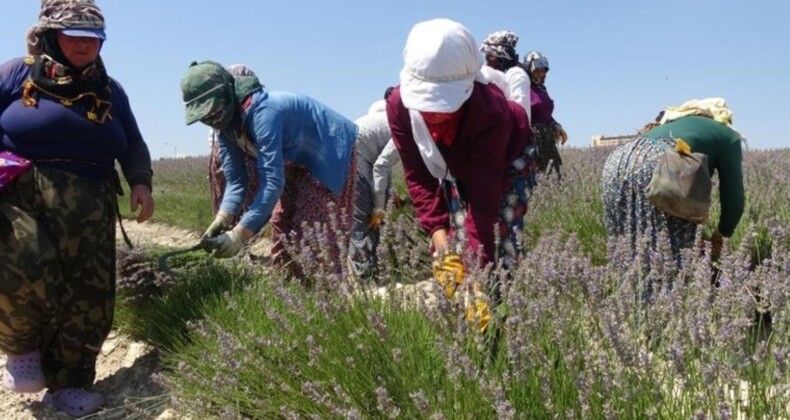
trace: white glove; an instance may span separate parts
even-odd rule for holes
[[[206,239],[204,242],[208,250],[211,252],[212,256],[219,258],[229,258],[235,256],[241,250],[243,243],[242,234],[237,229],[233,229],[213,238]]]
[[[204,233],[202,237],[204,239],[213,238],[223,232],[229,230],[233,218],[230,214],[220,212],[217,215],[214,220]]]

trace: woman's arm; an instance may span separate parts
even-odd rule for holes
[[[254,143],[258,153],[257,164],[260,182],[260,187],[252,203],[240,222],[243,227],[254,233],[258,232],[268,223],[275,206],[281,195],[285,184],[285,163],[283,153],[283,129],[284,121],[280,112],[273,108],[266,108],[255,111],[250,120],[249,134]],[[240,169],[246,173],[243,162],[241,162]]]
[[[718,170],[719,181],[721,212],[718,229],[721,234],[726,237],[731,237],[741,218],[745,207],[745,195],[742,172],[742,150],[740,138],[737,140],[728,140],[724,150],[718,157]]]
[[[431,236],[439,229],[449,229],[449,212],[445,201],[441,193],[439,181],[431,175],[423,161],[412,134],[408,110],[401,103],[399,88],[394,89],[387,102],[388,119],[393,141],[398,149],[403,165],[407,186],[421,227]]]
[[[390,139],[385,146],[377,158],[373,166],[373,183],[374,209],[384,209],[386,200],[386,195],[393,166],[400,161],[400,155],[392,139]]]
[[[531,82],[526,72],[521,67],[513,67],[506,72],[506,75],[509,88],[509,93],[508,98],[522,106],[526,113],[530,125],[532,120],[531,113],[531,96],[530,92],[531,86]]]

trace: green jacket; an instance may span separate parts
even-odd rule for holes
[[[744,210],[745,199],[742,170],[742,159],[741,134],[710,118],[698,116],[688,116],[659,126],[645,133],[642,137],[653,138],[681,138],[690,145],[693,152],[703,153],[707,155],[709,160],[709,170],[713,176],[714,169],[718,174],[720,186],[721,217],[719,223],[718,230],[725,237],[731,236],[740,220]]]

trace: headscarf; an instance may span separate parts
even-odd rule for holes
[[[86,113],[88,119],[97,123],[104,123],[110,114],[111,105],[110,100],[109,78],[100,56],[84,69],[75,69],[62,52],[57,41],[57,30],[82,30],[99,31],[102,35],[105,28],[104,18],[100,10],[93,0],[42,0],[39,16],[39,23],[28,32],[28,41],[29,51],[36,53],[26,58],[25,63],[31,67],[29,80],[25,82],[23,92],[23,103],[27,106],[36,106],[39,94],[43,93],[59,101],[67,107],[78,101],[85,100],[90,104]]]
[[[186,121],[188,125],[200,121],[212,127],[222,131],[235,129],[241,118],[239,109],[245,98],[254,92],[263,88],[257,76],[235,76],[218,63],[210,61],[199,63],[193,62],[181,80],[181,86],[183,98],[187,113]]]
[[[486,79],[480,72],[484,61],[473,35],[462,25],[449,19],[436,19],[417,23],[411,30],[403,53],[404,59],[404,67],[400,74],[400,91],[403,104],[409,111],[413,137],[429,172],[438,179],[453,179],[423,117],[420,112],[451,113],[459,110],[465,101],[471,96],[475,81],[486,83]]]
[[[244,64],[236,63],[238,64],[233,64],[227,67],[228,72],[234,76],[257,77],[253,70]]]
[[[662,117],[660,120],[660,125],[686,116],[693,115],[705,116],[713,119],[731,128],[734,121],[732,121],[733,115],[731,111],[728,107],[725,99],[720,97],[714,97],[710,98],[689,100],[679,106],[670,106],[665,109]]]
[[[416,24],[410,32],[403,52],[404,66],[400,74],[401,95],[405,107],[416,111],[433,112],[454,112],[468,99],[472,92],[474,81],[478,77],[484,62],[483,57],[478,50],[477,43],[467,28],[456,22],[446,19],[435,19]]]
[[[506,31],[500,31],[489,34],[479,49],[487,56],[491,56],[499,58],[509,62],[518,62],[518,55],[516,51],[516,47],[519,38],[517,34],[511,31],[504,30]]]
[[[252,142],[243,130],[233,130],[225,133],[233,137],[241,149],[249,156],[253,158],[257,158],[257,151]],[[240,82],[236,83],[236,78],[247,77],[257,79],[257,75],[250,68],[243,64],[234,64],[227,67],[228,72],[234,76],[234,86],[244,85]],[[212,135],[209,135],[213,142],[217,138],[221,131],[213,128],[211,128]],[[237,98],[241,101],[250,93],[242,93],[241,98]]]

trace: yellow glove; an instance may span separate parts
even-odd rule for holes
[[[555,130],[555,138],[556,142],[562,145],[563,145],[567,142],[568,138],[568,136],[565,130],[558,124],[557,123]]]
[[[492,317],[487,301],[479,297],[475,297],[472,304],[467,307],[466,318],[469,322],[476,322],[480,333],[484,333]]]
[[[457,287],[463,283],[464,275],[464,269],[463,264],[459,255],[455,253],[448,253],[442,258],[435,257],[433,263],[433,274],[435,279],[443,288],[445,296],[449,299],[453,299]]]
[[[373,213],[370,217],[368,223],[368,227],[371,229],[378,229],[385,217],[385,213],[383,209],[375,209]]]

